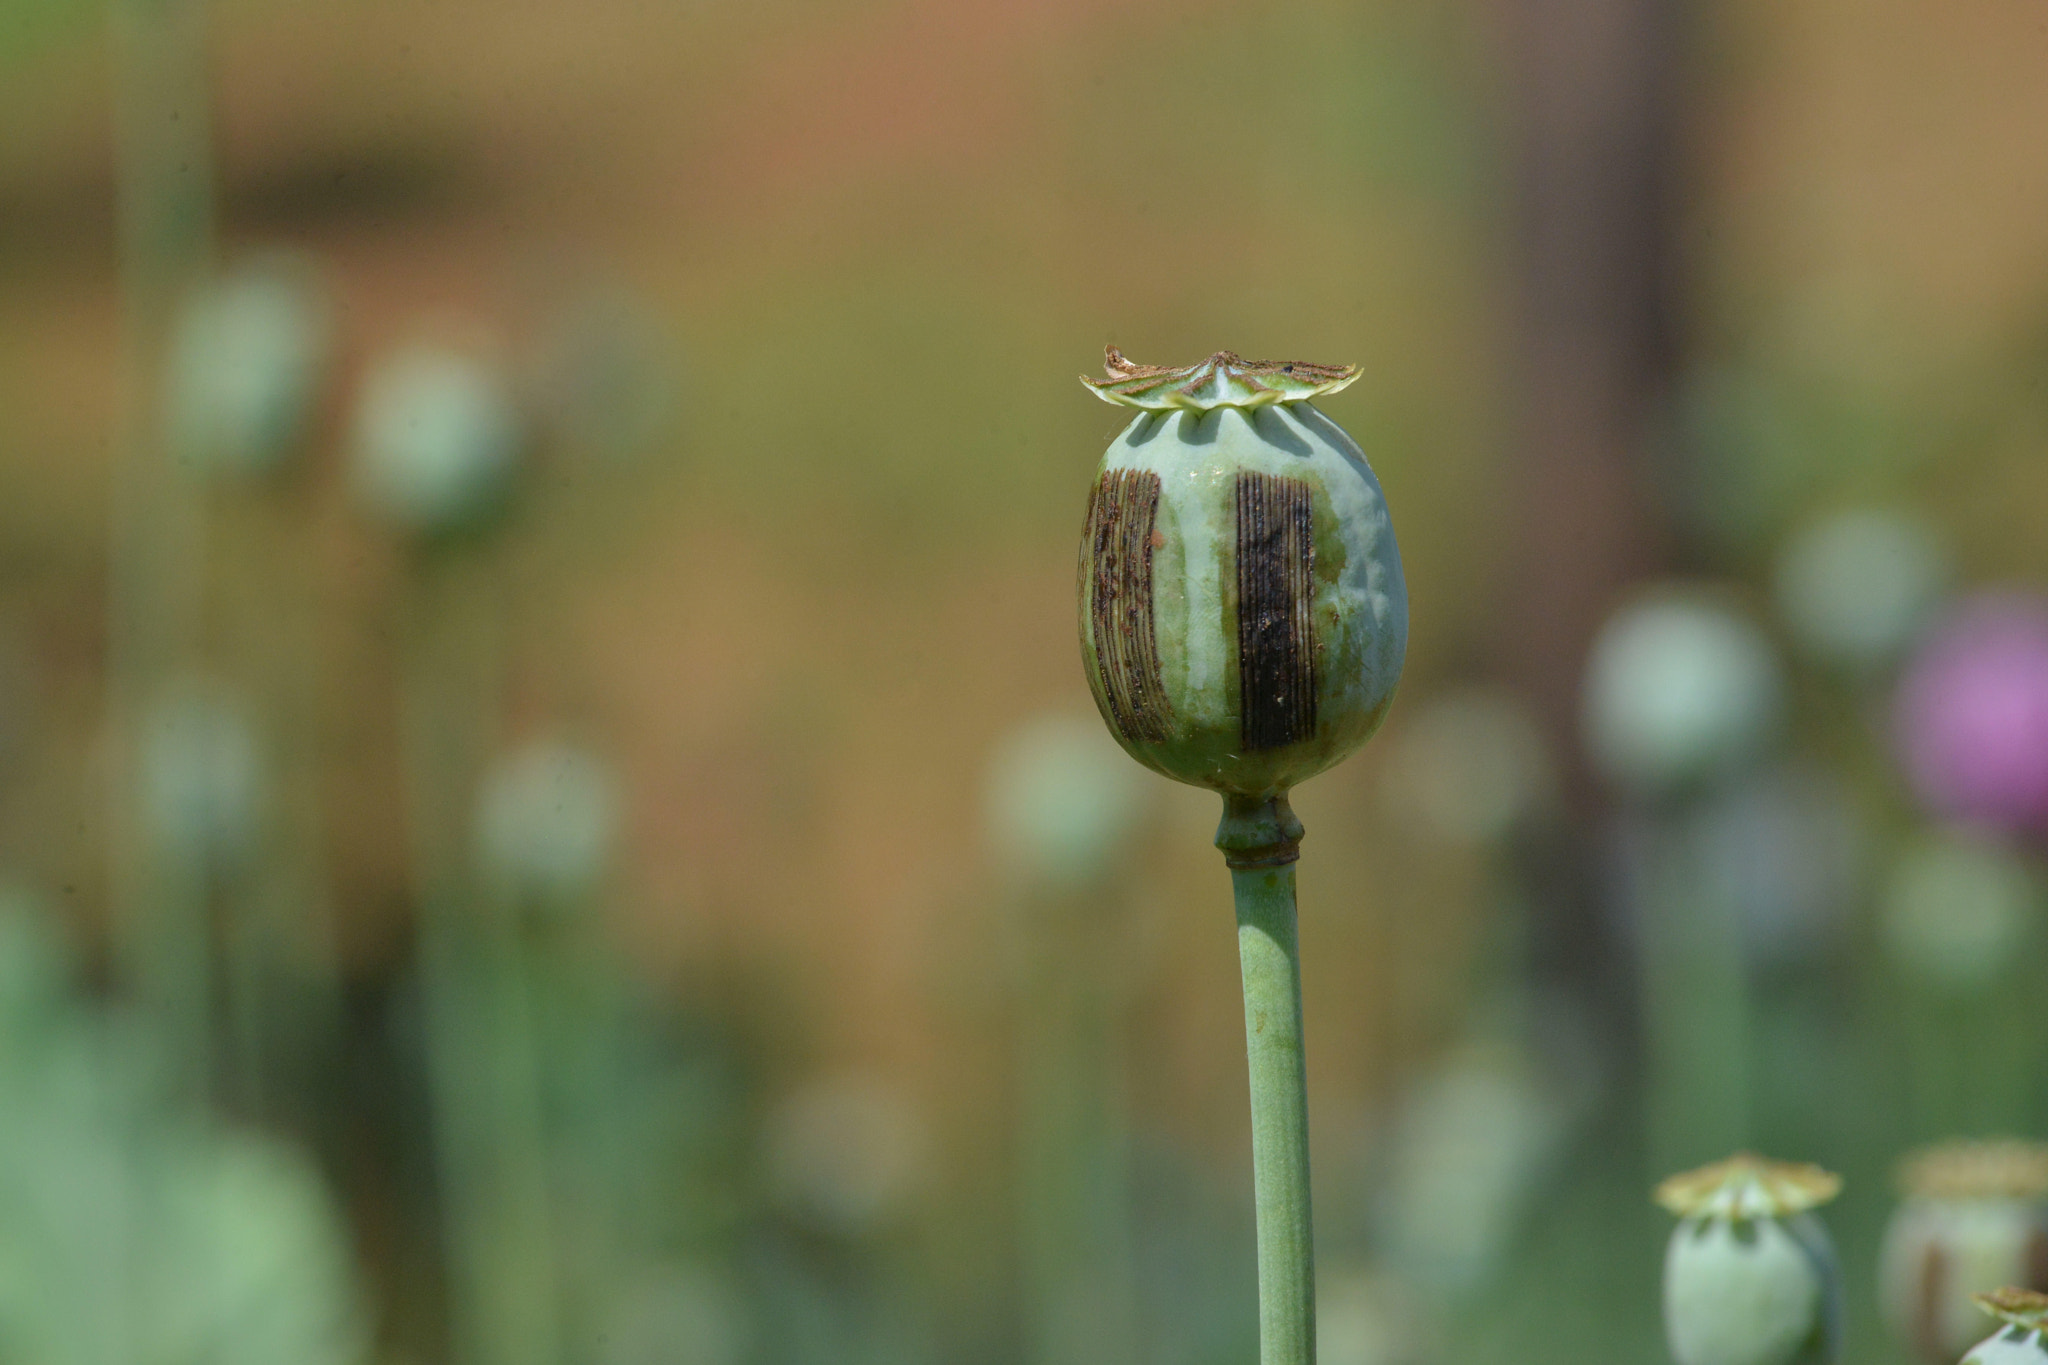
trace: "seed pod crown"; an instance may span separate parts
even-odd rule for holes
[[[1717,1216],[1738,1219],[1783,1217],[1809,1210],[1831,1201],[1840,1191],[1841,1178],[1813,1164],[1775,1161],[1745,1152],[1666,1179],[1655,1189],[1656,1202],[1680,1217]]]
[[[1361,372],[1358,366],[1330,366],[1294,361],[1248,361],[1231,351],[1221,351],[1194,365],[1180,368],[1140,365],[1128,360],[1114,345],[1105,349],[1106,380],[1082,376],[1080,381],[1108,403],[1149,410],[1185,409],[1203,411],[1219,407],[1251,408],[1306,399],[1340,391],[1354,382]]]
[[[2008,1287],[1987,1293],[1972,1294],[1972,1299],[1983,1311],[2006,1324],[2035,1332],[2048,1329],[2048,1294],[2019,1288]]]
[[[2048,1199],[2048,1144],[2011,1139],[1987,1140],[1956,1140],[1913,1152],[1899,1165],[1898,1178],[1900,1189],[1910,1197],[1932,1199]]]

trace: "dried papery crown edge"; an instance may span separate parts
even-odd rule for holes
[[[1949,1141],[1910,1153],[1898,1166],[1897,1179],[1901,1192],[1910,1197],[1932,1199],[2048,1199],[2048,1144],[2015,1139]]]
[[[1840,1193],[1841,1177],[1812,1164],[1774,1161],[1744,1152],[1697,1169],[1667,1178],[1656,1187],[1655,1199],[1663,1208],[1682,1217],[1705,1215],[1739,1218],[1777,1217],[1798,1213],[1824,1204]]]
[[[2009,1287],[1986,1293],[1973,1294],[1972,1299],[1980,1309],[2003,1322],[2032,1331],[2041,1331],[2048,1323],[2048,1295],[2022,1288]]]
[[[1179,368],[1141,365],[1131,362],[1113,345],[1104,352],[1108,379],[1080,378],[1105,403],[1141,409],[1206,411],[1223,407],[1252,408],[1305,400],[1339,391],[1353,383],[1361,373],[1359,365],[1332,366],[1293,361],[1247,360],[1230,351],[1221,351],[1196,364]]]

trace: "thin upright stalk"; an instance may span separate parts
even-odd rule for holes
[[[122,320],[123,395],[110,495],[106,688],[110,723],[108,838],[110,919],[114,976],[147,1019],[185,1099],[201,1095],[210,1068],[209,966],[203,877],[194,857],[150,836],[141,779],[146,718],[172,677],[189,665],[199,631],[204,509],[196,487],[170,459],[155,407],[162,360],[178,300],[207,267],[212,251],[213,207],[205,74],[204,0],[121,0],[110,9],[117,160],[116,228]],[[132,1114],[124,1113],[105,1134],[124,1154],[112,1171],[113,1186],[81,1211],[98,1245],[94,1272],[112,1308],[97,1318],[95,1358],[111,1363],[136,1359],[148,1327],[140,1308],[145,1268],[137,1243],[133,1192],[141,1176]]]
[[[1743,1148],[1753,1140],[1753,1073],[1749,986],[1733,907],[1717,896],[1701,862],[1695,822],[1667,813],[1647,822],[1634,849],[1641,900],[1640,941],[1646,1062],[1646,1128],[1654,1171],[1688,1170],[1719,1153]]]
[[[1217,841],[1232,868],[1245,1006],[1252,1120],[1258,1267],[1261,1365],[1315,1365],[1315,1294],[1305,1069],[1294,868],[1301,830],[1284,796],[1257,800],[1229,795]]]
[[[219,630],[228,668],[247,690],[266,757],[272,796],[253,863],[223,889],[220,913],[230,1092],[244,1112],[303,1131],[320,1131],[329,1094],[318,1081],[338,1064],[342,1042],[342,1002],[337,933],[318,775],[333,671],[324,655],[322,565],[307,553],[309,514],[302,488],[256,487],[215,498],[211,528],[218,564]]]
[[[111,10],[116,97],[117,237],[122,304],[124,380],[119,454],[113,472],[109,526],[108,700],[112,714],[110,845],[114,974],[150,1017],[187,1098],[199,1098],[211,1071],[211,968],[205,871],[192,851],[152,835],[140,788],[145,726],[172,679],[191,666],[200,635],[205,510],[197,483],[172,460],[158,416],[162,361],[178,303],[206,269],[212,253],[213,208],[202,0],[123,0]]]
[[[1100,893],[1040,894],[1030,916],[1032,939],[1019,1011],[1020,1059],[1024,1111],[1020,1137],[1027,1281],[1035,1298],[1031,1365],[1128,1365],[1139,1358],[1131,1245],[1127,1143],[1121,1114],[1114,970],[1086,946],[1113,910]]]
[[[478,770],[495,737],[493,701],[499,694],[501,604],[487,564],[444,557],[419,567],[407,627],[405,751],[419,922],[419,957],[433,1126],[449,1255],[451,1332],[457,1365],[557,1365],[564,1357],[553,1251],[552,1214],[527,982],[508,910],[483,894],[467,865],[465,831]]]

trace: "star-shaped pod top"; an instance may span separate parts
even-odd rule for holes
[[[1924,1149],[1910,1155],[1899,1167],[1899,1185],[1908,1196],[1932,1199],[2040,1199],[2048,1196],[2048,1144],[2004,1139],[1988,1141],[1959,1140]]]
[[[1976,1293],[1971,1296],[1973,1301],[1988,1314],[2009,1325],[2036,1332],[2048,1329],[2048,1295],[2026,1289],[2009,1287],[1986,1293]]]
[[[1112,345],[1105,352],[1106,379],[1081,378],[1105,403],[1147,410],[1183,409],[1201,411],[1225,407],[1252,408],[1304,400],[1342,390],[1361,374],[1360,366],[1331,366],[1289,361],[1246,360],[1232,352],[1221,351],[1194,365],[1180,368],[1140,365],[1129,361]]]
[[[1841,1178],[1814,1165],[1773,1161],[1748,1153],[1739,1153],[1729,1158],[1664,1180],[1655,1191],[1657,1203],[1682,1218],[1698,1215],[1736,1219],[1774,1218],[1799,1213],[1830,1201],[1840,1191]]]

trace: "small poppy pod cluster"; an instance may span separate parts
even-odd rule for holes
[[[1103,400],[1136,412],[1104,456],[1089,501],[1080,559],[1080,634],[1086,672],[1099,709],[1119,743],[1140,762],[1171,778],[1242,797],[1270,798],[1341,760],[1371,737],[1390,705],[1405,654],[1408,606],[1399,554],[1380,485],[1356,443],[1308,401],[1352,384],[1359,370],[1292,362],[1248,361],[1226,351],[1183,369],[1135,365],[1110,348],[1105,380],[1082,380]]]
[[[2006,1286],[2048,1291],[2048,1146],[2017,1141],[1965,1142],[1948,1143],[1914,1154],[1900,1168],[1900,1182],[1905,1196],[1886,1229],[1880,1264],[1881,1298],[1888,1322],[1910,1350],[1936,1365],[1953,1360],[1978,1337],[1982,1327],[1972,1294]]]
[[[1815,1166],[1772,1161],[1744,1153],[1665,1181],[1656,1192],[1657,1201],[1681,1219],[1668,1244],[1664,1268],[1663,1303],[1667,1342],[1676,1365],[1828,1365],[1840,1350],[1842,1306],[1841,1277],[1831,1241],[1812,1210],[1840,1192],[1840,1178]]]

